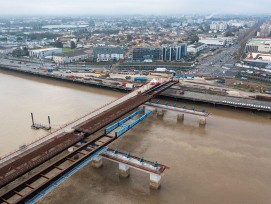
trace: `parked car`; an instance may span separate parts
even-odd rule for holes
[[[184,94],[184,90],[178,90],[177,89],[176,94],[183,95]]]

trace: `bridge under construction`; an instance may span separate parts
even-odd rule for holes
[[[40,141],[25,148],[27,150],[7,155],[1,159],[0,166],[0,203],[25,203],[29,201],[39,193],[46,189],[53,183],[58,181],[73,170],[77,166],[82,165],[96,155],[102,153],[107,147],[111,143],[117,139],[134,126],[149,115],[151,112],[142,113],[143,115],[135,121],[122,127],[119,123],[112,128],[111,124],[133,110],[137,108],[159,94],[179,82],[172,80],[167,80],[154,85],[148,84],[123,97],[80,119],[60,130],[59,130]],[[111,131],[119,130],[113,134],[107,133],[108,129],[107,125],[111,125]],[[128,118],[125,123],[132,118]]]

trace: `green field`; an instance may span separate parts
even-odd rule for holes
[[[62,52],[65,53],[70,52],[75,50],[68,47],[64,47],[63,49],[62,47]]]

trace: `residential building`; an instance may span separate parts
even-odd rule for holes
[[[138,48],[134,48],[133,51],[133,60],[136,61],[141,61],[150,60],[154,61],[161,60],[162,54],[162,48],[156,47],[142,47]]]
[[[203,38],[199,40],[199,42],[205,44],[209,46],[225,46],[227,42],[225,39],[217,38]]]
[[[206,44],[198,42],[199,43],[195,43],[193,44],[188,46],[187,51],[189,53],[191,53],[196,54],[200,52],[208,47]]]
[[[187,44],[185,43],[181,43],[183,44],[175,45],[163,45],[162,48],[162,57],[163,61],[179,61],[184,58],[187,54]]]
[[[53,57],[54,62],[58,64],[63,64],[72,63],[74,62],[87,60],[89,57],[89,55],[86,50],[75,50],[77,51],[70,52],[59,54],[55,54]]]
[[[227,29],[228,27],[227,23],[223,22],[212,22],[210,25],[210,29],[212,30],[223,31]]]
[[[105,61],[117,61],[121,59],[124,59],[125,49],[122,47],[95,47],[93,48],[94,58],[98,61],[96,62]]]
[[[271,51],[271,38],[253,38],[251,39],[247,42],[245,50],[247,51],[245,52],[249,52],[266,53],[270,53]]]
[[[44,49],[39,49],[29,50],[29,56],[33,57],[42,58],[49,56],[53,56],[53,55],[62,53],[62,48],[42,48]]]
[[[5,55],[10,54],[17,48],[15,47],[0,47],[0,54]]]
[[[271,32],[271,23],[264,23],[260,28],[259,36],[263,37],[267,37],[270,36]]]

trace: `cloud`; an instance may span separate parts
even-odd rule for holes
[[[35,14],[56,15],[75,14],[75,15],[114,14],[169,14],[176,15],[192,13],[198,13],[200,14],[215,13],[246,14],[251,13],[269,13],[269,9],[271,6],[271,0],[257,0],[259,1],[251,0],[100,0],[48,0],[44,1],[30,0],[0,0],[0,14],[11,15],[22,14],[37,15]]]

